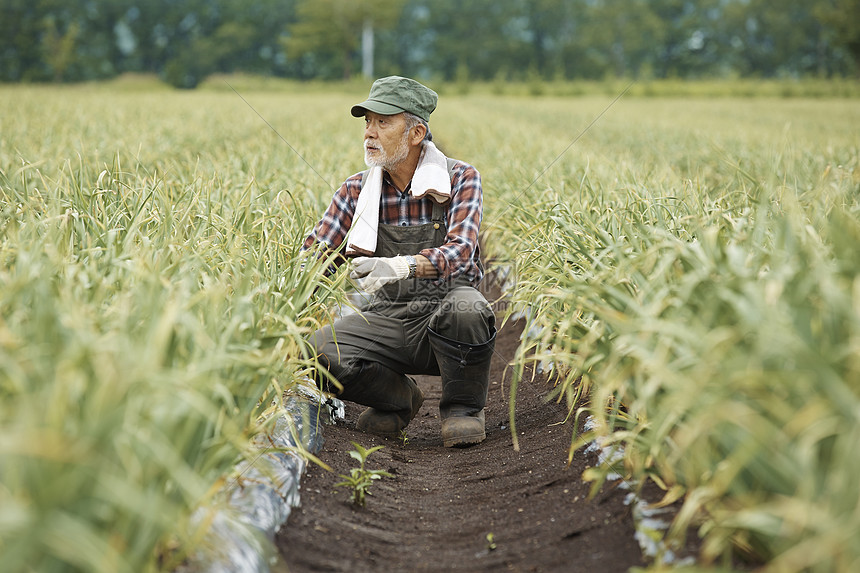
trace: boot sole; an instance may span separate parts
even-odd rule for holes
[[[453,438],[443,439],[444,447],[466,447],[483,442],[486,438],[486,433],[479,434],[481,435],[476,434],[471,436],[460,436]]]

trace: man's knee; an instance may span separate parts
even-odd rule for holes
[[[326,326],[316,331],[310,338],[311,346],[317,366],[314,376],[317,386],[324,390],[333,392],[337,390],[336,385],[332,384],[330,378],[334,378],[342,385],[355,377],[360,367],[355,360],[345,359],[338,345],[331,326]]]
[[[481,344],[490,338],[495,327],[495,316],[489,304],[481,293],[470,287],[458,287],[449,292],[436,312],[430,322],[429,327],[435,332],[450,339],[469,344]]]

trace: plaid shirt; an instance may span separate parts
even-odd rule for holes
[[[437,283],[462,277],[474,282],[479,281],[483,274],[477,263],[479,259],[478,235],[482,216],[482,189],[480,175],[475,168],[463,162],[457,162],[453,169],[451,200],[444,207],[447,230],[446,242],[439,247],[421,250],[419,254],[428,258],[439,273]],[[330,205],[304,243],[303,248],[308,249],[316,243],[323,243],[330,249],[337,249],[342,243],[351,225],[361,185],[362,175],[358,173],[348,178],[336,192]],[[428,197],[416,199],[409,194],[409,187],[400,193],[390,180],[388,173],[384,173],[378,223],[393,225],[417,225],[431,222],[433,200]]]

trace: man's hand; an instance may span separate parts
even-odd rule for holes
[[[410,266],[405,256],[397,256],[388,258],[376,257],[355,257],[352,261],[352,266],[349,277],[354,280],[360,289],[372,294],[387,284],[408,278],[410,274]]]

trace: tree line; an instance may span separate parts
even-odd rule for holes
[[[347,79],[353,76],[397,74],[451,80],[600,79],[608,77],[667,78],[857,76],[860,71],[860,0],[267,0],[0,0],[0,82],[69,82],[102,79],[129,72],[156,73],[176,87],[192,88],[209,74],[238,72],[299,79]]]

